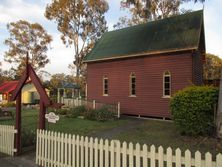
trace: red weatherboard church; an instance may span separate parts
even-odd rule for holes
[[[92,50],[86,57],[84,61],[87,63],[87,99],[91,100],[95,100],[106,103],[115,103],[120,102],[121,108],[121,113],[135,115],[158,117],[164,117],[171,118],[169,104],[170,98],[175,92],[193,84],[198,85],[202,85],[203,64],[205,57],[205,41],[204,32],[203,11],[197,11],[187,14],[185,14],[126,28],[105,33]]]

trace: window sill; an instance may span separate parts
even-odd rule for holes
[[[162,96],[162,98],[171,98],[171,96]]]
[[[108,94],[103,94],[103,96],[108,96]]]
[[[138,97],[135,95],[131,95],[128,97]]]

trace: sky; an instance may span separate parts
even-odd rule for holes
[[[47,54],[51,62],[43,69],[51,74],[62,73],[71,74],[71,70],[67,66],[72,63],[74,59],[74,52],[73,48],[65,46],[62,42],[60,38],[60,33],[57,29],[56,23],[52,21],[47,20],[44,16],[45,9],[46,5],[52,2],[52,0],[0,0],[0,62],[2,62],[2,69],[8,69],[13,65],[8,63],[4,62],[4,53],[8,48],[4,44],[4,40],[9,37],[6,25],[10,22],[14,22],[20,20],[26,20],[32,23],[40,23],[53,38],[53,42],[50,44],[50,48]],[[182,5],[182,8],[196,10],[204,9],[205,38],[206,44],[206,52],[211,53],[217,55],[222,58],[222,24],[221,20],[222,12],[222,0],[206,0],[204,6],[200,3],[195,4],[192,2]],[[109,10],[105,15],[107,23],[109,30],[113,30],[113,25],[118,21],[119,17],[127,15],[127,11],[120,10],[120,0],[108,0],[109,6]]]

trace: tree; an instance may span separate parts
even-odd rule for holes
[[[107,29],[104,14],[108,9],[108,3],[104,0],[77,0],[79,1],[73,0],[53,0],[52,3],[47,5],[45,13],[46,18],[50,20],[55,20],[57,24],[57,29],[62,33],[61,38],[64,44],[68,46],[74,46],[74,61],[73,63],[76,67],[76,76],[79,77],[81,71],[82,61],[84,57],[90,50],[97,39],[101,37],[102,33],[104,33]]]
[[[1,84],[6,81],[9,81],[14,79],[14,75],[12,71],[8,70],[2,70],[1,65],[2,67],[1,61],[0,64],[0,84]]]
[[[119,18],[119,22],[113,26],[115,27],[113,28],[117,28],[117,29],[126,27],[143,23],[153,20],[162,19],[173,15],[177,15],[180,13],[188,12],[191,10],[187,10],[183,9],[179,10],[180,5],[185,2],[192,1],[194,0],[121,0],[121,8],[124,10],[129,10],[130,14],[131,14],[131,18],[125,17],[127,16],[121,17]],[[204,2],[204,0],[199,0],[200,1],[200,2]],[[197,3],[198,0],[196,0],[193,1]]]
[[[29,53],[30,57],[29,59],[31,63],[35,70],[37,70],[37,71],[45,66],[49,61],[47,57],[46,52],[48,51],[50,42],[52,41],[52,37],[47,33],[41,25],[37,23],[33,23],[33,24],[23,20],[21,20],[16,22],[12,22],[7,25],[7,28],[10,34],[10,37],[5,40],[4,42],[9,48],[9,50],[5,52],[4,59],[5,57],[5,61],[19,65],[17,70],[16,71],[16,72],[19,76],[23,70],[25,63],[27,53]]]
[[[204,65],[204,79],[209,80],[220,79],[220,74],[222,67],[222,59],[215,55],[211,54],[207,53],[209,54],[206,54],[206,61]]]

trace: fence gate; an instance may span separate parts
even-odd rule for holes
[[[1,125],[0,126],[0,152],[5,154],[13,156],[16,151],[16,149],[14,149],[14,138],[16,131],[14,127],[15,126]]]

